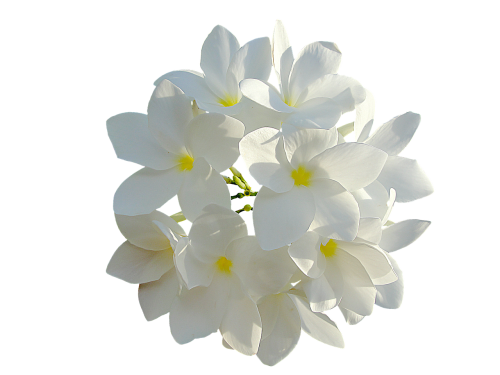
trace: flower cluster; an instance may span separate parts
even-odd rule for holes
[[[201,73],[193,71],[173,71],[158,78],[146,114],[122,113],[107,120],[108,134],[118,157],[145,166],[120,184],[114,198],[116,222],[126,241],[116,250],[107,268],[108,274],[139,285],[139,301],[147,321],[169,313],[171,334],[182,345],[220,330],[225,347],[250,355],[255,354],[265,365],[274,365],[287,356],[296,345],[302,330],[321,342],[343,348],[343,338],[336,325],[324,312],[339,307],[348,324],[355,324],[372,313],[374,304],[391,309],[400,307],[403,294],[402,273],[391,253],[410,244],[424,232],[430,223],[422,220],[390,221],[389,216],[394,203],[412,201],[432,194],[432,186],[417,162],[398,155],[411,140],[420,122],[420,115],[409,112],[392,119],[371,134],[374,114],[374,97],[356,80],[337,73],[342,55],[338,47],[332,42],[317,42],[306,45],[295,58],[282,22],[277,21],[272,42],[267,38],[254,39],[241,47],[234,35],[217,25],[204,42],[201,52]],[[233,165],[240,156],[247,165],[249,174],[262,186],[255,191]],[[157,210],[176,195],[182,211],[169,216]],[[249,235],[241,211],[251,211],[256,235]],[[240,198],[254,203],[233,212],[230,202]],[[355,110],[355,121],[342,126],[336,126],[344,114]],[[277,77],[279,89],[267,82],[273,67]],[[188,235],[178,223],[184,220],[192,222]],[[228,187],[242,190],[232,196]]]

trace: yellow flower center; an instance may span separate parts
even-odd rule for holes
[[[291,107],[295,107],[292,104],[292,98],[290,97],[285,96],[284,99],[284,103]]]
[[[178,165],[179,170],[182,171],[191,170],[193,167],[194,158],[187,154],[184,155],[180,156],[179,157],[177,160],[179,164]]]
[[[231,272],[230,268],[232,267],[232,262],[225,257],[220,257],[216,263],[215,263],[219,272],[223,273],[230,274]]]
[[[225,94],[224,98],[219,98],[218,101],[222,106],[227,107],[233,106],[239,102],[238,97],[232,96],[228,95],[230,94]]]
[[[294,184],[297,186],[309,186],[310,184],[310,180],[312,176],[313,172],[308,170],[303,166],[301,165],[295,170],[291,171],[291,176],[294,180]]]
[[[330,239],[327,243],[326,245],[321,244],[320,247],[321,252],[325,255],[326,259],[335,255],[336,251],[338,245],[337,244],[334,240]]]

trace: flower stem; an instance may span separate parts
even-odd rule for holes
[[[244,211],[249,211],[253,210],[253,207],[250,205],[248,204],[246,205],[241,209],[234,211],[239,214]]]

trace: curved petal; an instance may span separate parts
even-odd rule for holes
[[[314,42],[303,48],[294,62],[290,75],[289,87],[290,93],[290,98],[292,103],[298,99],[303,91],[317,79],[327,74],[333,74],[337,72],[341,59],[341,54],[337,51],[325,47],[319,42]]]
[[[262,338],[257,355],[261,362],[269,366],[273,366],[285,358],[295,347],[299,339],[301,331],[301,321],[296,307],[288,295],[281,294],[273,298],[278,308],[278,314],[271,333],[265,337]],[[262,317],[262,311],[259,304],[259,311]]]
[[[306,295],[310,305],[311,310],[315,312],[319,312],[329,310],[335,307],[339,303],[341,296],[336,293],[332,288],[330,284],[324,274],[315,279],[311,279],[303,283],[303,289]]]
[[[196,257],[193,249],[188,240],[184,237],[178,244],[175,250],[175,265],[188,290],[198,286],[208,287],[212,282],[215,272],[215,268],[213,264],[203,262]]]
[[[306,232],[314,217],[315,211],[315,205],[313,196],[307,187],[294,187],[286,193],[276,193],[266,187],[262,187],[255,200],[253,217],[256,236],[262,249],[266,250],[270,250],[279,248],[295,241],[301,237]]]
[[[263,37],[248,42],[237,51],[232,58],[227,71],[226,82],[227,91],[229,95],[238,97],[240,96],[239,83],[244,79],[250,78],[267,81],[269,77],[271,69],[271,48],[269,38]]]
[[[434,190],[430,181],[423,170],[418,164],[416,160],[409,159],[398,156],[390,156],[377,179],[388,191],[393,188],[397,191],[396,202],[407,202],[422,198],[431,194]]]
[[[193,339],[205,337],[219,329],[223,317],[227,310],[231,286],[227,281],[225,276],[215,276],[209,287],[197,287],[190,290],[183,290],[179,297],[175,298],[170,313],[170,327],[172,335],[178,344],[184,344],[192,341]]]
[[[220,327],[220,331],[224,339],[232,348],[245,355],[252,355],[257,353],[262,331],[262,325],[257,306],[243,291],[240,284],[235,282],[232,286],[230,298],[228,302],[227,311],[222,320]]]
[[[313,169],[319,178],[328,178],[337,181],[349,191],[356,190],[366,186],[373,182],[379,175],[387,159],[386,153],[374,147],[360,143],[343,143],[325,151],[312,159],[308,165],[308,169]]]
[[[202,157],[217,171],[221,172],[232,166],[239,156],[239,152],[238,145],[244,133],[244,125],[239,121],[235,119],[221,114],[213,113],[205,113],[196,117],[190,122],[186,136],[186,145],[188,149],[195,158]]]
[[[340,112],[343,113],[354,110],[356,106],[364,101],[366,97],[366,91],[358,81],[350,77],[334,74],[328,74],[318,78],[307,87],[302,93],[297,102],[301,106],[309,101],[318,98],[329,98],[338,107]]]
[[[326,315],[312,311],[306,301],[302,298],[293,294],[289,294],[289,296],[295,305],[299,313],[301,320],[302,329],[308,334],[317,340],[331,346],[342,348],[344,347],[344,342],[341,334],[334,322],[329,319]]]
[[[278,77],[283,95],[287,97],[289,92],[288,90],[289,78],[294,59],[292,49],[289,42],[288,37],[282,22],[278,20],[276,23],[273,35],[272,48],[272,52],[273,64]]]
[[[358,205],[352,194],[345,190],[341,184],[335,181],[328,179],[314,179],[309,187],[314,197],[316,210],[314,219],[311,224],[310,229],[326,237],[330,236],[348,241],[352,241],[356,236],[358,229],[360,216]]]
[[[283,121],[283,114],[270,109],[252,101],[243,96],[239,104],[242,104],[242,110],[238,114],[231,116],[242,122],[245,127],[245,135],[257,129],[267,127],[274,128],[279,130]]]
[[[328,98],[314,98],[300,105],[295,112],[286,119],[284,123],[304,128],[313,129],[330,129],[336,125],[342,113],[341,107],[338,106],[336,102]]]
[[[278,193],[289,191],[292,187],[294,182],[291,176],[292,169],[287,160],[283,144],[283,140],[278,130],[271,128],[260,128],[242,138],[239,145],[241,155],[245,162],[252,176],[256,179],[258,183],[273,190]]]
[[[262,340],[269,336],[273,331],[278,318],[280,308],[280,301],[284,294],[275,294],[269,295],[260,300],[257,306],[259,311],[259,315],[261,316],[262,330],[261,340]]]
[[[126,240],[114,253],[107,267],[106,272],[110,275],[118,278],[130,283],[138,284],[157,280],[173,267],[172,252],[166,251],[152,251],[143,249],[133,245]]]
[[[371,243],[376,245],[379,244],[382,234],[382,222],[380,218],[376,217],[369,217],[365,218],[361,218],[360,221],[356,241],[363,241]]]
[[[309,162],[313,158],[327,149],[336,145],[338,140],[338,133],[337,129],[305,129],[289,125],[283,125],[282,131],[283,135],[285,152],[289,161],[293,168],[297,169],[299,165],[303,165]]]
[[[361,189],[356,190],[351,192],[358,203],[361,217],[379,218],[382,220],[385,216],[388,208],[387,203],[390,197],[385,188],[381,183],[376,180],[370,184]]]
[[[138,294],[140,305],[146,320],[150,321],[155,319],[170,312],[171,307],[175,297],[179,294],[180,286],[177,274],[175,268],[172,268],[159,279],[159,280],[142,284],[140,284]]]
[[[401,270],[396,262],[392,256],[388,255],[390,261],[394,270],[398,277],[398,280],[390,284],[378,286],[376,287],[377,291],[376,299],[375,303],[379,306],[389,309],[395,309],[400,307],[402,303],[404,290],[403,275]]]
[[[185,177],[175,167],[165,171],[158,171],[145,167],[132,175],[121,184],[114,195],[113,209],[116,214],[133,216],[138,215],[148,214],[160,207],[177,194]]]
[[[341,307],[339,307],[339,308],[343,315],[346,321],[349,325],[354,325],[358,324],[362,319],[363,321],[364,316],[357,314],[351,311]]]
[[[397,155],[408,145],[417,129],[421,119],[421,115],[409,112],[396,117],[379,127],[371,137],[364,142],[382,150],[388,153],[389,156]]]
[[[201,54],[201,60],[200,65],[205,75],[206,83],[215,94],[220,97],[224,97],[226,93],[226,75],[231,59],[240,47],[238,41],[232,33],[218,24],[207,37],[202,47]]]
[[[392,252],[408,246],[420,237],[425,231],[431,223],[430,221],[426,221],[414,219],[399,222],[391,225],[383,229],[380,244],[379,244],[382,249],[388,252]]]
[[[168,151],[175,154],[181,154],[185,153],[184,141],[188,123],[192,120],[193,116],[191,101],[180,89],[171,82],[167,80],[163,80],[156,88],[153,93],[148,105],[148,121],[150,131],[160,144]]]
[[[180,206],[184,215],[188,220],[193,221],[200,215],[204,207],[210,204],[217,204],[223,207],[230,208],[230,194],[226,183],[220,174],[211,167],[204,158],[200,157],[193,162],[193,167],[190,171],[186,171],[184,181],[179,191],[178,196]]]
[[[375,108],[374,96],[371,92],[365,89],[366,95],[366,99],[356,106],[356,117],[354,123],[354,128],[355,138],[357,142],[364,142],[368,137],[370,133],[374,118]]]
[[[176,243],[172,244],[169,238],[163,234],[153,222],[154,221],[158,221],[162,223],[167,227],[179,234],[184,234],[183,230],[178,223],[168,216],[158,211],[154,211],[149,214],[133,216],[119,215],[115,215],[116,222],[120,231],[128,241],[137,246],[149,250],[163,250],[168,248],[175,247]]]
[[[216,103],[218,98],[210,89],[206,83],[205,78],[203,74],[195,71],[185,70],[181,71],[173,71],[163,75],[154,82],[157,87],[165,78],[183,91],[186,95],[196,100],[211,103]]]
[[[175,165],[175,159],[168,154],[166,150],[162,147],[149,131],[147,115],[136,113],[122,113],[108,119],[106,123],[107,127],[108,135],[112,143],[118,158],[129,161],[158,170],[163,170],[171,168]]]
[[[287,105],[283,100],[280,95],[274,87],[267,83],[256,79],[246,79],[240,82],[240,89],[243,95],[249,99],[265,107],[278,112],[287,113],[292,113],[295,109]]]
[[[320,252],[321,240],[319,234],[309,231],[296,241],[291,244],[288,250],[290,256],[302,272],[307,276],[311,278],[317,278],[322,275],[326,267],[325,256]]]

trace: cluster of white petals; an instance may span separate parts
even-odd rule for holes
[[[253,40],[241,47],[234,35],[217,25],[204,42],[201,52],[201,72],[175,71],[165,74],[156,81],[146,114],[122,113],[107,120],[108,134],[118,157],[144,166],[120,185],[113,199],[117,226],[126,239],[113,255],[107,269],[109,274],[130,283],[139,284],[139,303],[148,321],[169,313],[171,333],[176,342],[184,344],[220,331],[223,346],[249,356],[255,354],[265,365],[275,365],[292,351],[303,331],[322,342],[337,347],[345,346],[340,331],[327,313],[338,306],[348,324],[356,324],[372,313],[374,305],[395,310],[401,305],[403,296],[402,273],[391,253],[413,243],[431,223],[421,220],[389,221],[394,203],[414,201],[433,193],[432,185],[416,161],[398,155],[411,140],[420,122],[420,115],[411,112],[395,117],[371,133],[374,120],[374,96],[355,79],[338,74],[341,57],[340,49],[332,42],[315,42],[304,47],[295,59],[283,25],[278,20],[272,41],[266,37]],[[248,173],[262,186],[254,191],[234,164],[240,156],[248,168]],[[169,216],[157,210],[174,197],[178,198],[181,212]],[[250,235],[241,214],[251,210],[255,235]],[[337,126],[344,113],[355,111],[355,122]],[[234,212],[230,203],[241,199],[251,203]],[[279,89],[267,82],[273,67],[277,77]],[[192,222],[188,235],[178,223],[185,220]],[[241,189],[232,196],[229,189]]]

